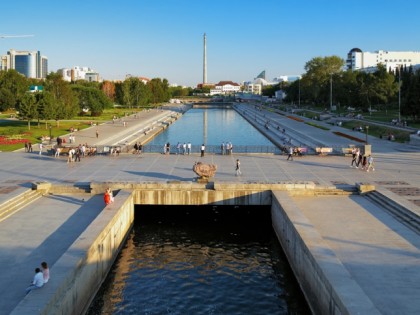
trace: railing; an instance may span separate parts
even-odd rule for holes
[[[281,154],[281,150],[275,146],[263,145],[237,145],[233,147],[232,152],[233,154],[237,153],[250,154],[254,153],[257,154]],[[164,145],[144,145],[142,152],[149,153],[164,153]],[[221,145],[207,145],[205,148],[205,154],[221,154]],[[182,147],[178,150],[176,145],[170,145],[170,154],[183,154],[184,152]],[[191,145],[191,153],[201,153],[201,145]],[[227,152],[224,153],[227,154]]]

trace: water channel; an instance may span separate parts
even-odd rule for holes
[[[192,108],[185,113],[182,117],[162,133],[155,137],[150,143],[154,145],[162,145],[169,142],[172,146],[178,143],[190,142],[194,145],[200,146],[203,143],[209,146],[219,146],[223,142],[230,142],[235,146],[239,145],[244,146],[248,145],[261,146],[275,146],[269,140],[250,124],[239,114],[233,109],[226,109],[210,108],[206,109]]]
[[[135,224],[122,251],[88,311],[89,315],[106,314],[310,314],[309,309],[290,268],[272,228],[269,207],[245,207],[179,206],[146,206],[142,205],[135,208]],[[270,142],[236,112],[231,109],[191,109],[179,120],[153,140],[154,144],[189,142],[197,146],[202,143],[219,147],[221,142],[232,142],[234,146],[259,145],[274,146]]]

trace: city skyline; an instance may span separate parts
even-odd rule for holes
[[[0,38],[0,55],[5,54],[9,50],[38,50],[48,57],[49,71],[76,66],[85,66],[95,69],[105,80],[123,80],[126,75],[166,78],[172,84],[194,86],[203,80],[203,33],[207,34],[207,81],[214,84],[222,80],[231,80],[235,82],[250,81],[264,69],[269,79],[282,75],[300,75],[304,72],[305,63],[314,57],[336,55],[344,59],[352,48],[357,47],[364,51],[420,51],[420,44],[417,40],[420,22],[408,15],[420,8],[420,3],[414,0],[403,0],[397,3],[387,0],[354,1],[348,2],[321,0],[304,0],[289,2],[278,0],[267,0],[257,3],[250,1],[225,1],[217,0],[210,3],[202,3],[190,0],[178,1],[156,0],[152,2],[121,0],[116,6],[112,2],[95,0],[87,2],[78,0],[67,3],[46,0],[35,6],[27,0],[22,0],[18,6],[11,3],[3,4],[3,15],[0,24],[0,35],[34,34],[33,38]]]

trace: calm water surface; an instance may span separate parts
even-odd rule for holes
[[[260,207],[222,208],[187,206],[178,207],[170,206],[141,206],[136,208],[136,219],[134,228],[103,286],[92,304],[88,314],[279,314],[310,314],[309,309],[301,293],[271,226],[269,207]]]
[[[162,145],[169,142],[170,144],[175,145],[179,142],[182,143],[190,141],[193,145],[200,145],[203,143],[207,145],[219,145],[223,142],[232,142],[233,145],[273,145],[269,140],[250,124],[239,114],[233,109],[201,109],[193,108],[186,112],[182,117],[163,132],[153,139],[149,144]]]

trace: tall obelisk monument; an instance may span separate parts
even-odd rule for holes
[[[206,51],[206,33],[204,33],[204,44],[203,61],[203,84],[206,84],[207,82],[207,68]]]

